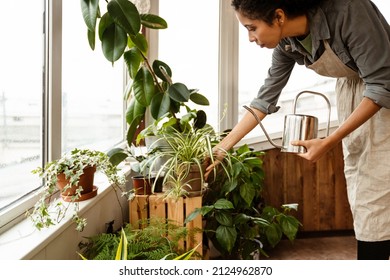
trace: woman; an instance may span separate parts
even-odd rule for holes
[[[233,0],[232,3],[239,21],[248,31],[250,42],[254,42],[261,47],[274,48],[269,74],[251,105],[261,120],[268,114],[276,112],[278,97],[289,78],[295,63],[304,65],[321,75],[337,78],[336,90],[339,122],[339,128],[326,138],[303,141],[295,141],[291,144],[307,147],[307,152],[299,155],[310,161],[315,162],[342,140],[349,202],[353,213],[355,234],[358,241],[357,252],[357,259],[389,259],[390,251],[390,160],[390,128],[390,28],[383,16],[374,4],[368,0]],[[247,113],[215,150],[217,160],[207,168],[206,177],[216,163],[223,158],[224,152],[232,147],[258,124],[251,114]]]

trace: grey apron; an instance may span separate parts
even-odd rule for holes
[[[348,198],[353,216],[356,239],[362,241],[379,241],[390,240],[390,131],[389,127],[390,121],[390,109],[381,109],[364,124],[343,139],[344,171],[347,183]],[[328,42],[324,40],[325,51],[319,59],[308,67],[323,76],[338,78],[336,83],[337,105],[339,123],[343,123],[362,100],[365,87],[363,80],[340,60],[330,47]]]

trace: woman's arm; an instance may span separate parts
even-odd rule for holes
[[[210,173],[216,165],[217,165],[222,161],[225,156],[225,152],[231,149],[235,145],[258,124],[254,117],[248,111],[232,130],[214,149],[214,162],[209,165],[206,169],[205,178],[207,178]],[[258,116],[261,120],[267,115],[259,110],[253,108],[253,110]]]
[[[370,99],[365,97],[359,105],[339,128],[326,138],[321,139],[317,139],[302,141],[292,141],[291,144],[298,146],[303,146],[307,149],[307,153],[298,154],[299,156],[308,160],[312,162],[316,162],[327,152],[335,146],[345,137],[364,123],[372,117],[377,112],[382,108]]]

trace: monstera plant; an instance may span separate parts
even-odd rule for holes
[[[130,79],[125,91],[125,96],[128,102],[126,120],[128,124],[127,139],[128,147],[135,140],[136,134],[148,109],[155,120],[165,117],[171,125],[176,125],[179,129],[180,119],[179,114],[183,108],[190,112],[187,102],[191,101],[199,105],[209,105],[209,100],[196,90],[188,88],[184,83],[172,83],[172,69],[164,62],[159,60],[149,61],[148,56],[149,44],[144,34],[147,29],[164,29],[168,27],[165,20],[157,15],[149,14],[147,9],[136,8],[135,1],[123,0],[81,0],[81,8],[83,17],[88,30],[88,39],[90,47],[94,51],[96,44],[96,40],[100,40],[103,53],[109,62],[114,63],[123,56]],[[125,150],[116,148],[109,153],[112,161],[117,164],[128,156]],[[100,2],[106,5],[107,12],[101,15]],[[137,3],[143,5],[150,2],[144,0]]]

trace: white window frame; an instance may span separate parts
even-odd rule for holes
[[[62,32],[62,0],[51,0],[53,1],[44,0],[45,9],[43,22],[46,28],[42,28],[44,33],[44,53],[45,66],[43,76],[44,83],[42,95],[42,114],[48,116],[42,119],[42,131],[41,135],[44,135],[41,140],[42,144],[42,163],[50,161],[55,158],[59,158],[61,154],[61,70]],[[0,213],[0,233],[4,232],[25,218],[26,209],[31,209],[38,199],[35,195],[27,194],[17,201],[11,206]]]

